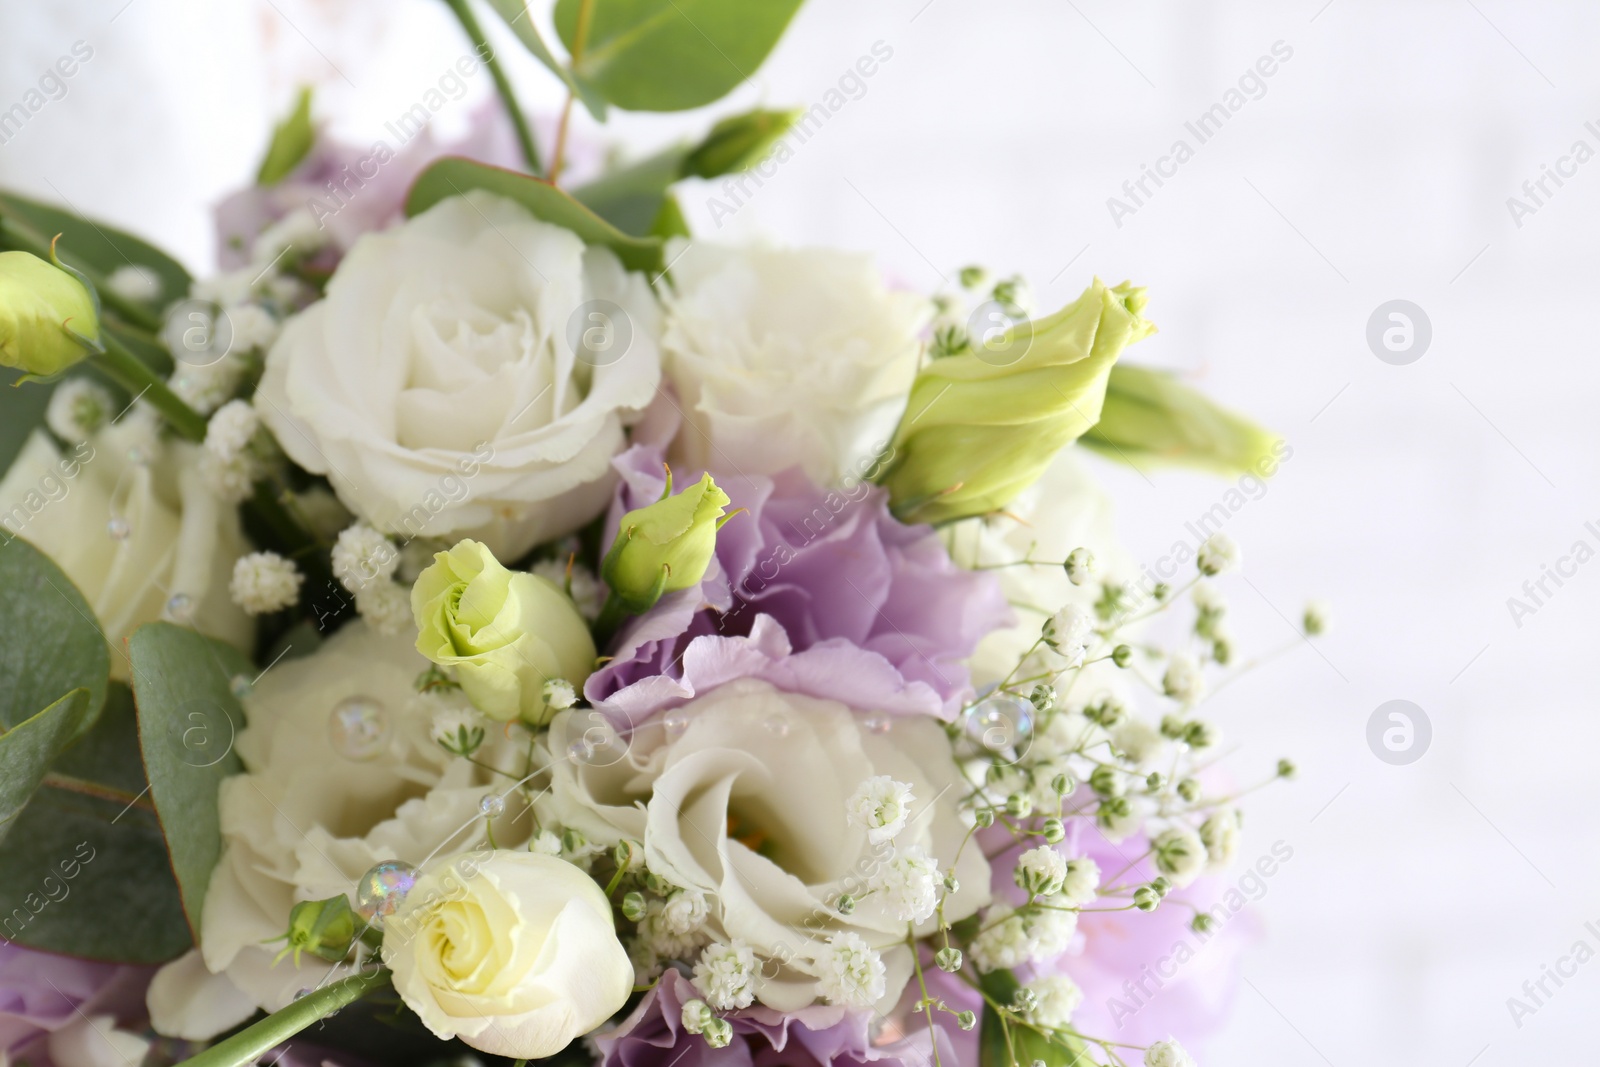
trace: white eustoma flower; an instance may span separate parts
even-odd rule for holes
[[[419,864],[444,845],[465,848],[473,842],[461,829],[482,821],[481,799],[502,789],[488,770],[447,753],[431,737],[437,703],[418,697],[413,682],[427,666],[408,636],[385,637],[358,620],[343,627],[308,656],[284,660],[267,671],[243,700],[246,724],[232,744],[246,769],[224,780],[217,795],[223,853],[210,879],[198,933],[204,966],[169,964],[159,1004],[153,991],[150,1006],[157,1031],[201,1040],[240,1021],[227,1016],[240,1005],[274,1012],[328,976],[328,964],[311,958],[273,962],[290,910],[297,901],[352,894],[368,869],[386,859]],[[339,747],[333,740],[333,711],[355,697],[375,716],[372,733],[382,744]],[[491,730],[474,759],[509,772],[522,766],[524,746]],[[510,806],[494,828],[501,847],[522,848],[531,833],[531,822]],[[230,986],[245,994],[223,997],[217,990]]]
[[[887,842],[876,844],[851,817],[848,800],[862,781],[881,776],[903,784],[920,799],[894,841],[901,852],[916,848],[945,869],[954,862],[958,889],[944,897],[944,918],[955,923],[989,900],[990,871],[980,849],[960,848],[968,830],[960,818],[961,775],[947,734],[938,722],[922,717],[898,719],[887,733],[867,729],[864,715],[835,702],[787,693],[751,678],[724,685],[672,712],[683,719],[683,730],[639,729],[619,761],[555,761],[549,791],[536,804],[540,824],[570,827],[607,848],[624,839],[644,841],[647,869],[670,884],[705,893],[710,915],[705,928],[716,941],[746,943],[761,961],[754,993],[768,1007],[791,1012],[812,1003],[819,994],[818,975],[807,961],[827,938],[852,931],[883,951],[886,999],[898,997],[913,969],[905,944],[907,923],[884,895],[861,892],[862,884],[890,853]],[[569,709],[551,721],[549,751],[563,752],[590,727],[591,710]],[[846,894],[859,896],[847,915],[834,906]],[[770,728],[775,718],[790,724],[782,736]],[[932,933],[932,919],[918,926],[923,934]]]
[[[690,423],[679,432],[673,456],[692,468],[719,467],[750,475],[772,474],[799,464],[821,485],[860,480],[891,436],[903,411],[921,352],[920,332],[929,314],[926,300],[914,293],[889,290],[869,256],[827,249],[734,248],[699,241],[669,245],[672,287],[662,342],[664,366]]]
[[[235,509],[222,506],[206,486],[200,470],[203,451],[199,446],[175,441],[163,446],[146,434],[149,427],[136,410],[65,454],[41,431],[33,432],[0,483],[0,539],[21,536],[51,558],[84,595],[111,647],[112,677],[127,681],[130,665],[123,641],[143,624],[165,618],[175,619],[241,648],[249,648],[255,624],[231,599],[228,588],[234,561],[248,550]],[[132,454],[143,454],[150,462],[133,462]]]
[[[392,971],[395,990],[432,1033],[445,1041],[457,1037],[476,1049],[508,1058],[537,1059],[558,1053],[573,1040],[597,1028],[623,1007],[632,991],[635,970],[615,932],[611,905],[601,887],[569,862],[524,851],[503,849],[472,857],[468,875],[456,873],[466,861],[434,864],[424,870],[395,912],[385,922],[382,958]]]
[[[539,543],[581,528],[605,508],[615,478],[609,460],[625,446],[623,426],[657,394],[659,309],[643,275],[626,272],[609,249],[583,244],[571,231],[542,222],[510,200],[475,191],[443,201],[405,224],[360,238],[335,271],[324,298],[288,321],[268,354],[255,405],[289,457],[308,470],[328,476],[345,505],[380,531],[401,536],[471,537],[488,545],[500,558],[515,559]],[[603,350],[588,339],[597,328],[606,337]]]

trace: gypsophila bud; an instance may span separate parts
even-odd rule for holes
[[[50,398],[46,411],[46,424],[51,431],[70,444],[80,444],[99,430],[116,411],[112,396],[98,384],[84,377],[74,377],[58,385]]]
[[[1053,844],[1061,842],[1066,837],[1066,830],[1064,822],[1059,818],[1052,817],[1047,819],[1043,822],[1040,834],[1048,843]]]
[[[1023,793],[1014,793],[1007,797],[1006,804],[1006,812],[1014,818],[1025,818],[1031,815],[1034,807],[1031,797]]]
[[[1152,772],[1146,776],[1145,784],[1147,792],[1152,793],[1157,793],[1163,788],[1166,783],[1166,776],[1159,772]]]
[[[1169,1038],[1165,1041],[1156,1042],[1146,1050],[1144,1061],[1145,1067],[1196,1067],[1194,1059],[1175,1041]]]
[[[1094,621],[1087,611],[1077,604],[1068,604],[1047,619],[1042,629],[1042,639],[1048,646],[1065,660],[1069,668],[1080,666],[1086,656],[1088,643],[1094,635]]]
[[[716,1017],[705,1001],[698,999],[690,999],[683,1004],[681,1012],[681,1020],[684,1030],[691,1034],[698,1035],[702,1033],[708,1025],[715,1021]]]
[[[1185,653],[1179,653],[1171,656],[1162,680],[1163,693],[1187,705],[1196,704],[1204,692],[1204,680],[1200,665],[1193,657]]]
[[[1018,887],[1035,897],[1052,896],[1060,892],[1067,873],[1067,861],[1052,848],[1042,846],[1025,851],[1018,859],[1013,872],[1013,878]]]
[[[720,1018],[714,1018],[705,1024],[702,1037],[710,1047],[716,1049],[723,1048],[729,1045],[733,1036],[732,1025],[727,1021]]]
[[[960,884],[953,870],[953,869],[944,875],[943,884],[947,893],[952,894],[958,892]]]
[[[958,276],[959,284],[966,289],[978,289],[988,281],[988,271],[980,265],[969,265],[961,269]]]
[[[447,708],[434,716],[430,725],[430,736],[434,742],[447,751],[464,758],[472,756],[484,742],[485,734],[477,713],[472,708]]]
[[[1134,651],[1131,646],[1122,643],[1113,649],[1111,656],[1114,665],[1120,668],[1127,668],[1132,661]]]
[[[562,832],[561,841],[563,853],[575,853],[587,848],[588,840],[582,832],[572,828],[568,828]]]
[[[1313,601],[1305,607],[1302,620],[1304,632],[1309,636],[1317,636],[1322,634],[1327,630],[1329,613],[1327,605],[1320,601]]]
[[[1197,552],[1196,561],[1198,571],[1207,576],[1214,576],[1239,569],[1242,561],[1241,551],[1233,539],[1224,533],[1219,532],[1211,535]]]
[[[636,890],[625,893],[621,906],[621,910],[625,918],[633,922],[637,922],[645,916],[647,908],[645,898],[641,892]]]
[[[1189,723],[1184,732],[1183,739],[1192,749],[1202,749],[1210,746],[1215,743],[1216,735],[1214,728],[1204,721],[1196,720]]]
[[[1171,882],[1164,876],[1157,876],[1149,885],[1163,898],[1168,895],[1172,888]]]
[[[974,811],[974,823],[977,828],[984,829],[991,827],[995,819],[995,811],[991,808],[984,808]]]
[[[971,1031],[976,1025],[977,1019],[976,1014],[971,1010],[960,1012],[957,1016],[957,1023],[960,1029],[964,1031]]]
[[[1055,705],[1057,695],[1055,688],[1047,683],[1036,684],[1029,695],[1029,700],[1037,713],[1042,714],[1049,712]]]
[[[857,903],[855,897],[849,894],[841,894],[837,900],[835,907],[838,912],[843,915],[849,915],[853,913]]]
[[[1033,990],[1023,987],[1016,990],[1012,1000],[1011,1011],[1020,1014],[1028,1014],[1034,1011],[1038,1005],[1038,996]]]
[[[935,952],[934,960],[939,969],[948,973],[955,973],[961,970],[963,963],[963,956],[960,950],[949,945]]]
[[[1060,796],[1064,796],[1070,793],[1076,788],[1076,784],[1070,775],[1061,773],[1054,776],[1051,782],[1051,789]]]
[[[1091,903],[1096,897],[1100,883],[1101,873],[1097,863],[1092,858],[1081,857],[1067,861],[1066,875],[1063,881],[1062,893],[1069,904],[1080,907]]]
[[[1184,778],[1177,783],[1176,790],[1181,799],[1192,804],[1198,797],[1200,793],[1200,783],[1194,778]]]
[[[1121,780],[1115,768],[1101,765],[1095,768],[1090,777],[1089,782],[1090,787],[1094,792],[1103,796],[1116,796],[1122,794],[1122,785]]]
[[[619,871],[627,871],[636,869],[644,863],[644,848],[639,842],[627,839],[623,839],[616,844],[612,851],[613,862]]]
[[[1155,890],[1148,886],[1141,886],[1134,892],[1133,903],[1136,909],[1146,912],[1152,912],[1158,908],[1161,900],[1160,896]]]
[[[1203,934],[1208,933],[1215,927],[1215,920],[1208,912],[1198,912],[1191,921],[1190,926],[1194,932]]]
[[[1173,827],[1156,836],[1151,843],[1156,868],[1170,879],[1173,885],[1184,887],[1193,882],[1203,870],[1208,860],[1207,850],[1199,835],[1187,827]]]
[[[1112,729],[1122,722],[1127,713],[1126,707],[1114,695],[1106,694],[1094,703],[1084,707],[1083,716],[1090,721],[1107,729]]]
[[[1094,605],[1095,614],[1103,621],[1109,621],[1124,613],[1127,608],[1127,588],[1119,583],[1102,583],[1101,592]]]
[[[1065,561],[1064,568],[1070,582],[1076,586],[1081,586],[1089,582],[1097,570],[1096,560],[1092,552],[1083,546],[1073,550]]]
[[[1284,758],[1278,761],[1276,772],[1279,777],[1286,779],[1290,779],[1294,777],[1297,772],[1297,767],[1291,760]]]

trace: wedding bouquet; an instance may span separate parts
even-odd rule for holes
[[[1240,551],[1216,522],[1142,570],[1117,545],[1085,455],[1212,468],[1259,487],[1289,446],[1160,372],[1119,362],[1126,347],[1153,333],[1143,289],[1094,281],[1068,306],[1037,316],[1023,281],[966,268],[950,291],[927,295],[885,281],[867,257],[839,250],[723,245],[692,236],[672,190],[682,181],[737,176],[782,154],[807,113],[761,110],[718,121],[701,141],[608,167],[567,147],[571,107],[679,110],[714,102],[762,62],[798,3],[557,2],[560,61],[515,0],[490,5],[571,90],[548,164],[473,11],[451,0],[465,32],[459,77],[487,70],[506,104],[461,144],[436,144],[421,114],[405,143],[345,147],[317,132],[308,93],[274,134],[256,184],[221,206],[224,271],[202,281],[146,242],[32,199],[0,195],[0,362],[21,376],[3,399],[0,586],[0,1055],[16,1063],[438,1063],[463,1054],[620,1066],[1179,1064],[1223,1010],[1253,888],[1293,853],[1279,842],[1237,877],[1243,787],[1220,770],[1219,732],[1197,705],[1239,670],[1216,579],[1239,567]]]

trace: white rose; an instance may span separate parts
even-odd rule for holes
[[[330,965],[308,955],[297,968],[292,958],[273,963],[294,903],[354,893],[363,875],[377,863],[393,859],[420,865],[439,848],[449,857],[483,840],[482,798],[509,781],[444,751],[430,736],[439,703],[414,691],[415,678],[428,666],[406,637],[381,635],[362,622],[352,622],[303,659],[287,659],[268,670],[244,702],[247,724],[234,743],[246,771],[222,782],[218,802],[223,852],[210,880],[200,925],[200,966],[188,956],[162,969],[148,999],[154,1026],[161,1033],[202,1040],[230,1026],[242,1005],[274,1012],[327,977]],[[365,749],[335,742],[332,711],[356,696],[380,710],[374,744]],[[525,756],[492,730],[474,759],[521,773]],[[531,825],[511,805],[495,823],[495,841],[512,847],[527,842]],[[229,995],[219,979],[225,978],[244,998]]]
[[[171,443],[148,463],[132,463],[128,451],[148,445],[144,420],[134,413],[63,455],[42,431],[32,434],[0,483],[0,540],[19,535],[49,556],[83,594],[111,645],[112,677],[127,681],[130,669],[124,642],[139,626],[165,617],[195,626],[199,631],[247,649],[253,636],[253,622],[229,599],[228,585],[235,560],[247,551],[235,509],[221,504],[206,488],[199,472],[200,449],[184,443]]]
[[[666,298],[668,313],[662,344],[663,361],[690,424],[679,433],[673,456],[690,468],[718,467],[752,475],[770,474],[801,464],[813,480],[825,486],[861,476],[893,433],[905,404],[921,352],[920,332],[928,317],[929,303],[914,293],[889,291],[869,256],[824,249],[731,248],[698,242],[668,247],[673,293]]]
[[[537,1059],[557,1053],[575,1038],[596,1029],[624,1006],[634,987],[634,969],[614,930],[611,905],[603,890],[582,871],[564,860],[531,852],[499,850],[475,861],[469,877],[452,879],[449,864],[427,870],[386,923],[382,953],[400,996],[434,1034],[445,1040],[458,1036],[478,1050],[518,1059]]]
[[[953,922],[972,914],[989,899],[990,874],[980,849],[961,846],[966,833],[956,803],[964,791],[948,738],[940,724],[928,718],[901,718],[883,735],[864,729],[860,716],[841,704],[782,692],[756,679],[727,684],[671,713],[688,724],[680,733],[651,725],[636,731],[627,752],[610,764],[557,761],[549,795],[540,802],[540,821],[579,829],[593,842],[610,845],[623,838],[644,841],[647,869],[672,884],[706,894],[710,915],[704,932],[718,942],[740,941],[768,960],[754,989],[761,1002],[779,1010],[798,1010],[818,997],[828,941],[854,933],[882,955],[887,971],[885,1002],[897,999],[911,971],[905,923],[885,894],[866,893],[891,853],[919,848],[946,872],[954,864],[960,888],[945,899],[944,918]],[[848,802],[863,782],[882,775],[909,786],[915,801],[911,816],[892,843],[872,844],[867,828],[851,818]],[[561,752],[590,725],[587,713],[565,712],[551,723],[550,750]],[[831,907],[846,892],[860,899],[848,917]],[[931,918],[918,929],[931,934]]]
[[[945,536],[953,559],[963,566],[1014,562],[1028,558],[1061,565],[1076,548],[1088,548],[1096,558],[1101,578],[1125,577],[1134,571],[1129,557],[1116,540],[1111,498],[1093,478],[1076,448],[1068,447],[1058,455],[1042,477],[1002,512],[981,521],[951,525]],[[1048,614],[1067,604],[1089,609],[1100,594],[1098,581],[1077,587],[1070,581],[1064,567],[1058,566],[1010,566],[994,570],[1009,601],[1017,608],[1018,624],[989,634],[980,643],[971,660],[974,682],[980,686],[1006,677],[1039,638],[1041,626]],[[1062,669],[1063,660],[1045,648],[1034,654],[1041,669]],[[1081,684],[1116,671],[1108,664],[1087,668],[1088,675]]]
[[[323,299],[289,321],[269,353],[255,403],[285,452],[307,470],[327,475],[344,503],[374,527],[401,536],[471,537],[488,544],[499,558],[514,559],[534,545],[580,528],[606,507],[614,480],[609,460],[624,447],[624,421],[653,398],[658,382],[658,308],[644,276],[626,272],[609,249],[585,246],[572,232],[541,222],[511,201],[476,191],[447,200],[401,226],[362,237],[340,263]],[[586,330],[605,351],[594,357],[572,342]]]

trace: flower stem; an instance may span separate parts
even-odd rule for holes
[[[467,0],[445,0],[480,56],[489,72],[515,131],[525,161],[531,173],[541,175],[541,168],[538,151],[529,125],[515,97],[513,89],[507,76],[470,7]]]
[[[386,969],[352,976],[322,987],[300,998],[277,1012],[182,1062],[178,1067],[241,1067],[314,1024],[373,991],[388,984],[391,976]]]
[[[104,353],[93,357],[95,363],[119,384],[137,397],[141,397],[163,415],[176,432],[192,441],[199,442],[205,439],[206,420],[173,392],[159,376],[107,331],[101,331]]]

